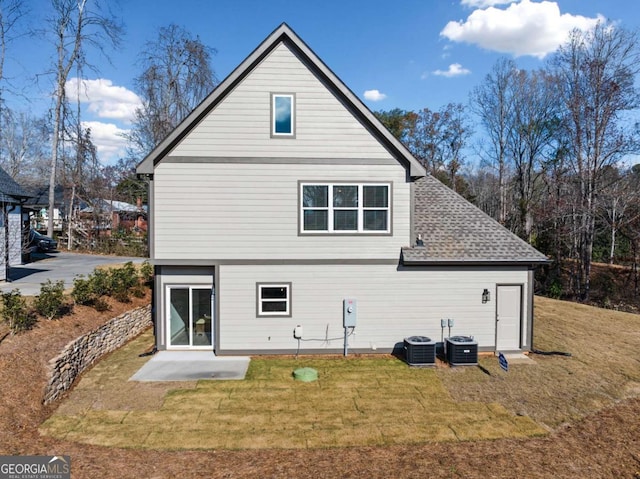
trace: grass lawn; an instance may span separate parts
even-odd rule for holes
[[[507,374],[500,369],[495,357],[481,358],[481,367],[409,368],[406,364],[390,356],[335,358],[253,358],[245,381],[209,381],[170,383],[139,383],[126,381],[147,359],[136,356],[152,343],[149,332],[117,351],[88,372],[52,417],[41,426],[40,433],[79,442],[109,446],[162,449],[226,449],[343,447],[505,438],[534,436],[592,412],[619,399],[640,394],[640,365],[637,350],[640,333],[638,316],[537,297],[535,344],[536,348],[571,351],[572,357],[534,356],[535,365],[514,364]],[[310,384],[292,380],[293,369],[311,366],[319,371],[319,380]]]

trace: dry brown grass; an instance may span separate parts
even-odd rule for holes
[[[487,402],[498,402],[514,413],[530,417],[550,428],[579,419],[619,400],[640,395],[640,316],[568,302],[537,297],[534,345],[539,350],[571,352],[572,357],[530,355],[535,361],[534,365],[512,367],[508,373],[501,371],[495,357],[481,358],[480,363],[486,372],[478,368],[470,368],[439,371],[439,377],[455,399]]]

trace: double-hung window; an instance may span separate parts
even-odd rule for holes
[[[257,317],[291,317],[291,283],[257,283]]]
[[[305,183],[300,184],[301,206],[300,217],[301,233],[390,233],[390,185],[379,183]]]
[[[295,94],[279,94],[273,93],[271,96],[271,133],[272,137],[287,137],[291,138],[295,137]]]

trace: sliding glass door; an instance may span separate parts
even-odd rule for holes
[[[168,347],[210,348],[213,343],[213,311],[215,311],[212,288],[196,286],[167,286],[167,316],[169,339]]]

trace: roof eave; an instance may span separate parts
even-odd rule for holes
[[[512,259],[504,260],[480,259],[432,259],[408,260],[403,257],[402,262],[404,266],[518,266],[537,267],[542,265],[551,263],[552,261],[548,259],[528,259],[516,260]]]

